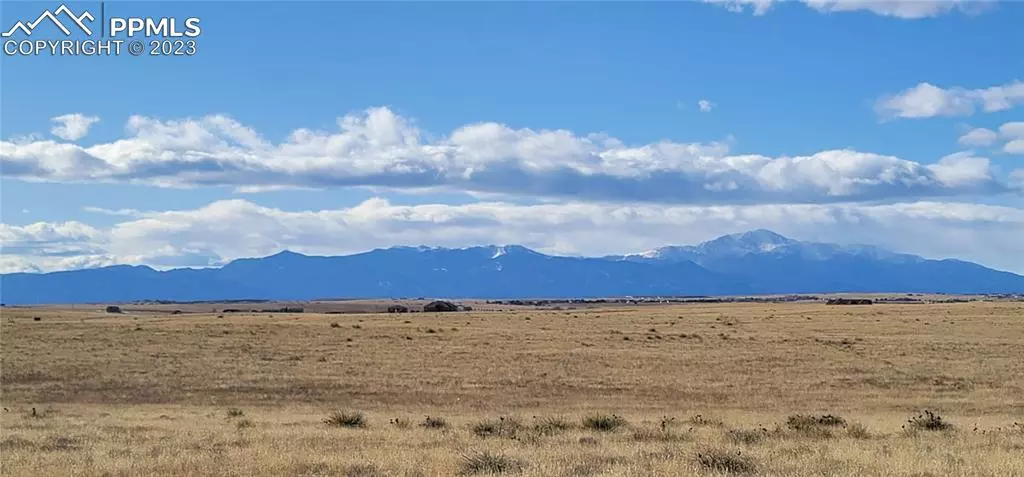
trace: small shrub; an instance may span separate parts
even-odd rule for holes
[[[38,447],[44,451],[73,451],[81,448],[77,439],[63,436],[57,436]]]
[[[587,436],[583,436],[585,437],[581,437],[578,441],[581,445],[596,445],[599,443],[597,439]]]
[[[713,450],[697,454],[697,463],[703,467],[713,471],[737,474],[746,474],[754,472],[756,466],[750,458],[742,455],[740,451],[728,452],[721,450]]]
[[[461,475],[470,475],[486,473],[490,474],[513,473],[521,471],[524,467],[523,463],[516,459],[500,454],[493,454],[488,451],[484,451],[469,455],[462,456],[463,462],[461,468]]]
[[[833,437],[833,429],[839,427],[846,427],[846,422],[843,418],[832,415],[815,416],[809,415],[794,415],[787,418],[786,427],[795,433],[797,436],[814,439],[829,439]]]
[[[366,417],[360,412],[336,412],[324,419],[324,423],[330,426],[338,427],[359,428],[366,428]]]
[[[797,414],[789,417],[786,423],[788,428],[795,430],[803,430],[808,428],[825,427],[845,427],[847,423],[843,418],[833,415],[824,415],[820,416],[804,415]]]
[[[673,431],[667,428],[659,429],[640,428],[635,430],[632,437],[636,441],[642,442],[647,441],[676,442],[685,440],[687,436]]]
[[[340,324],[336,322],[332,322],[331,324],[330,322],[330,327],[333,328],[340,328],[341,325]]]
[[[571,422],[559,417],[545,417],[534,424],[534,431],[541,435],[549,436],[561,433],[572,428],[573,426]]]
[[[254,424],[251,420],[247,419],[242,419],[236,422],[236,426],[239,430],[240,429],[250,428],[254,426]]]
[[[386,477],[386,473],[380,470],[375,466],[371,464],[356,464],[348,467],[345,471],[344,476],[347,477]]]
[[[713,418],[707,418],[700,414],[692,416],[689,420],[690,424],[694,426],[698,426],[721,427],[725,425],[721,420]]]
[[[240,417],[244,416],[244,411],[238,408],[231,408],[226,411],[227,418],[233,418]]]
[[[483,421],[476,424],[472,427],[473,433],[480,437],[493,437],[516,438],[523,429],[523,427],[519,422],[511,418],[501,417],[497,420]]]
[[[768,433],[767,429],[761,428],[763,429],[731,429],[726,432],[727,439],[736,444],[752,445],[759,443],[767,437]]]
[[[33,316],[33,321],[41,321],[41,317],[35,316],[34,318]]]
[[[105,310],[107,314],[108,313],[122,313],[121,307],[112,305],[111,306],[107,306]]]
[[[866,427],[858,423],[853,423],[848,425],[846,429],[846,436],[855,439],[867,439],[871,438],[870,432],[868,431]]]
[[[573,477],[588,477],[601,474],[610,466],[625,464],[628,462],[628,458],[613,456],[589,455],[580,455],[581,462],[572,467],[571,471],[567,475]]]
[[[38,447],[36,443],[27,439],[17,436],[11,436],[0,441],[0,451],[4,451],[20,449],[33,450]]]
[[[421,426],[428,429],[444,429],[448,427],[448,423],[444,418],[440,417],[435,417],[427,416]]]
[[[388,422],[393,426],[400,429],[407,429],[411,427],[411,423],[408,419],[402,418],[393,418]]]
[[[626,424],[626,420],[623,418],[614,414],[608,415],[595,415],[584,417],[582,424],[584,428],[597,431],[606,432],[614,431],[622,426]]]
[[[954,426],[939,415],[929,410],[924,410],[922,413],[908,420],[908,424],[906,427],[912,430],[943,431],[952,430]]]
[[[30,413],[28,417],[40,419],[45,418],[51,417],[59,414],[58,410],[53,408],[49,408],[38,410],[33,406]]]

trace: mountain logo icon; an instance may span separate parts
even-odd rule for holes
[[[49,20],[68,36],[72,34],[71,30],[60,21],[61,15],[65,16],[79,29],[87,35],[92,35],[92,31],[85,23],[86,20],[90,22],[95,20],[94,16],[90,13],[86,11],[80,15],[75,15],[67,6],[63,4],[52,12],[46,10],[33,21],[27,23],[19,21],[10,27],[6,32],[0,33],[0,36],[5,37],[13,36],[18,31],[23,32],[26,36],[30,36],[36,27],[40,25],[44,20]]]

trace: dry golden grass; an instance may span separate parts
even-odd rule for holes
[[[747,475],[780,476],[1024,476],[1024,304],[990,302],[965,304],[844,306],[739,304],[623,307],[605,309],[389,315],[251,314],[104,314],[100,309],[4,308],[0,322],[2,353],[1,475],[98,475],[435,476],[499,469],[522,476]],[[922,409],[933,409],[957,427],[947,431],[902,429]],[[365,412],[365,427],[332,426],[323,422],[333,411]],[[614,414],[626,421],[611,431],[583,427],[584,419]],[[842,416],[846,425],[831,426],[786,419],[795,414]],[[443,418],[445,426],[422,427],[427,416]]]

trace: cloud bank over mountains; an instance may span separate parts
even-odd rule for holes
[[[117,218],[113,226],[101,227],[73,221],[56,223],[42,222],[20,226],[0,224],[0,243],[4,243],[0,272],[59,270],[118,264],[146,264],[161,267],[218,265],[235,258],[266,256],[285,249],[316,255],[336,255],[398,245],[424,245],[460,247],[488,244],[519,244],[553,254],[596,256],[644,251],[666,245],[695,243],[724,234],[766,227],[805,240],[845,243],[868,243],[903,252],[913,252],[933,259],[953,256],[1012,271],[1024,272],[1024,209],[976,204],[921,201],[891,204],[809,204],[725,206],[693,206],[572,202],[530,205],[491,201],[459,205],[438,204],[398,205],[378,197],[347,208],[295,211],[262,206],[246,200],[222,200],[191,210],[152,211],[88,209],[94,213],[109,214]]]
[[[274,145],[255,130],[223,114],[165,121],[136,115],[127,121],[125,138],[90,145],[34,139],[0,141],[0,163],[7,178],[68,183],[127,183],[169,187],[233,186],[240,189],[378,187],[400,190],[430,189],[595,201],[695,204],[806,203],[868,201],[1019,193],[1021,188],[993,168],[987,158],[965,153],[951,154],[930,165],[886,155],[847,149],[826,150],[807,156],[767,156],[755,154],[731,154],[729,142],[683,143],[668,141],[631,145],[604,133],[579,134],[566,130],[539,130],[516,128],[493,122],[468,124],[432,140],[409,119],[381,106],[341,117],[336,131],[297,129],[283,142]]]

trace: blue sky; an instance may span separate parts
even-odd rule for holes
[[[0,271],[61,269],[116,263],[202,266],[287,248],[312,253],[342,253],[402,244],[461,246],[484,243],[520,243],[553,253],[590,254],[629,252],[761,227],[809,240],[870,243],[931,257],[958,257],[1024,273],[1024,55],[1014,54],[1024,43],[1024,4],[965,2],[876,3],[857,1],[762,2],[716,3],[306,3],[260,2],[164,3],[106,2],[107,16],[200,17],[199,54],[187,57],[9,57],[0,60],[3,255]],[[60,4],[4,2],[2,28]],[[74,11],[99,11],[99,3],[67,3]]]

